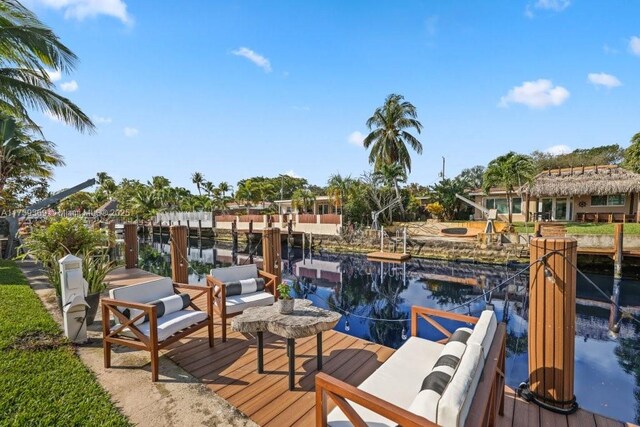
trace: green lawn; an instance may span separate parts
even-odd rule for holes
[[[26,279],[13,262],[0,260],[0,426],[79,426],[83,425],[126,426],[130,424],[111,402],[108,395],[97,382],[93,375],[73,352],[72,346],[65,341],[57,325],[42,305],[39,299],[29,286]]]
[[[570,234],[579,234],[602,235],[606,234],[613,235],[614,231],[614,224],[606,223],[593,223],[572,222],[566,223],[567,233]],[[624,233],[628,235],[640,235],[640,224],[636,223],[628,223],[624,225]],[[524,223],[513,223],[517,232],[522,233],[528,232],[533,233],[533,223],[528,223],[528,230]]]

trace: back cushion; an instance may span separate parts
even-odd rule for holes
[[[156,300],[148,302],[147,304],[155,305],[157,318],[160,318],[171,313],[183,310],[189,306],[191,301],[189,294],[183,293],[181,294],[176,294]],[[127,318],[131,319],[142,313],[142,310],[126,308],[122,312]],[[147,314],[134,322],[134,326],[149,321]]]
[[[109,292],[111,298],[130,302],[145,303],[155,300],[174,295],[175,294],[171,278],[160,278],[148,282],[111,289]]]
[[[431,372],[425,377],[420,391],[408,409],[409,411],[426,418],[433,422],[437,421],[439,402],[451,379],[454,375],[463,356],[466,352],[466,345],[464,341],[470,336],[471,332],[470,328],[459,328],[451,337],[449,341],[443,349]]]
[[[440,399],[437,410],[437,424],[444,427],[462,427],[465,422],[481,375],[483,364],[482,347],[476,344],[468,343],[466,350],[452,378]]]
[[[497,320],[494,312],[490,310],[484,310],[481,314],[479,320],[475,326],[471,335],[468,340],[467,344],[473,343],[481,346],[483,350],[483,356],[486,360],[497,328]]]
[[[260,278],[253,278],[251,279],[247,279],[241,280],[234,282],[230,282],[226,283],[225,291],[227,296],[246,294],[253,293],[259,291],[263,291],[265,283],[264,279]]]
[[[211,276],[224,283],[236,282],[241,280],[254,278],[258,278],[258,272],[256,264],[249,264],[247,265],[235,266],[223,268],[213,269],[211,271]]]

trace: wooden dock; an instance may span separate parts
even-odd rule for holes
[[[411,254],[404,253],[384,252],[378,251],[376,252],[372,252],[367,254],[367,259],[374,261],[399,262],[407,261],[411,258]]]
[[[241,334],[228,329],[227,342],[222,344],[220,319],[215,317],[215,348],[208,348],[206,332],[196,333],[173,345],[163,354],[206,385],[211,391],[216,393],[260,425],[265,426],[314,426],[315,402],[314,380],[316,371],[316,351],[315,336],[296,341],[296,379],[294,391],[288,391],[286,340],[265,332],[264,345],[264,374],[257,374],[256,339],[249,334]],[[358,385],[394,353],[393,349],[335,331],[325,332],[323,343],[324,371],[353,385]],[[497,426],[504,427],[556,426],[563,427],[628,427],[633,426],[582,410],[570,416],[560,415],[540,408],[516,397],[512,389],[506,387],[505,415],[498,418]],[[137,269],[119,269],[107,276],[111,286],[122,286],[150,280],[157,276]]]

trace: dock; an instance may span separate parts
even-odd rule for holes
[[[401,253],[387,252],[378,251],[372,252],[367,254],[367,258],[370,260],[375,261],[398,262],[397,263],[406,261],[410,259],[411,255],[407,253]]]
[[[256,340],[252,335],[233,332],[228,328],[227,343],[222,343],[220,319],[216,315],[215,324],[215,348],[208,347],[206,331],[196,333],[173,345],[162,353],[162,357],[167,357],[204,384],[210,390],[226,400],[261,426],[313,426],[315,422],[315,394],[316,352],[315,337],[299,339],[296,344],[296,379],[294,391],[288,391],[286,340],[266,332],[264,336],[264,375],[256,372],[257,361]],[[323,341],[324,371],[346,382],[357,386],[394,353],[393,349],[333,330],[325,333]],[[553,426],[564,427],[633,427],[628,423],[624,423],[581,409],[571,415],[562,415],[540,408],[517,397],[511,388],[505,386],[505,415],[497,418],[497,426],[504,427]],[[111,287],[123,286],[151,280],[157,276],[141,270],[119,268],[106,277]]]

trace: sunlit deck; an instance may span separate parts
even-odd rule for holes
[[[258,424],[266,426],[313,426],[315,406],[314,380],[316,371],[316,348],[315,337],[298,339],[296,343],[296,379],[294,391],[288,391],[286,340],[265,332],[264,374],[256,373],[257,363],[256,340],[250,335],[229,331],[226,344],[221,341],[221,323],[216,316],[215,333],[215,347],[209,349],[205,331],[194,334],[170,347],[164,354],[190,374],[199,379],[209,388],[248,416]],[[358,385],[394,353],[393,349],[335,331],[324,333],[323,347],[324,365],[323,371],[354,385]],[[513,390],[506,387],[505,412],[504,417],[498,417],[498,426],[618,427],[631,426],[581,409],[569,417],[545,410],[516,397]],[[119,286],[141,282],[154,278],[151,274],[135,269],[129,270],[119,269],[110,275],[111,286]]]

